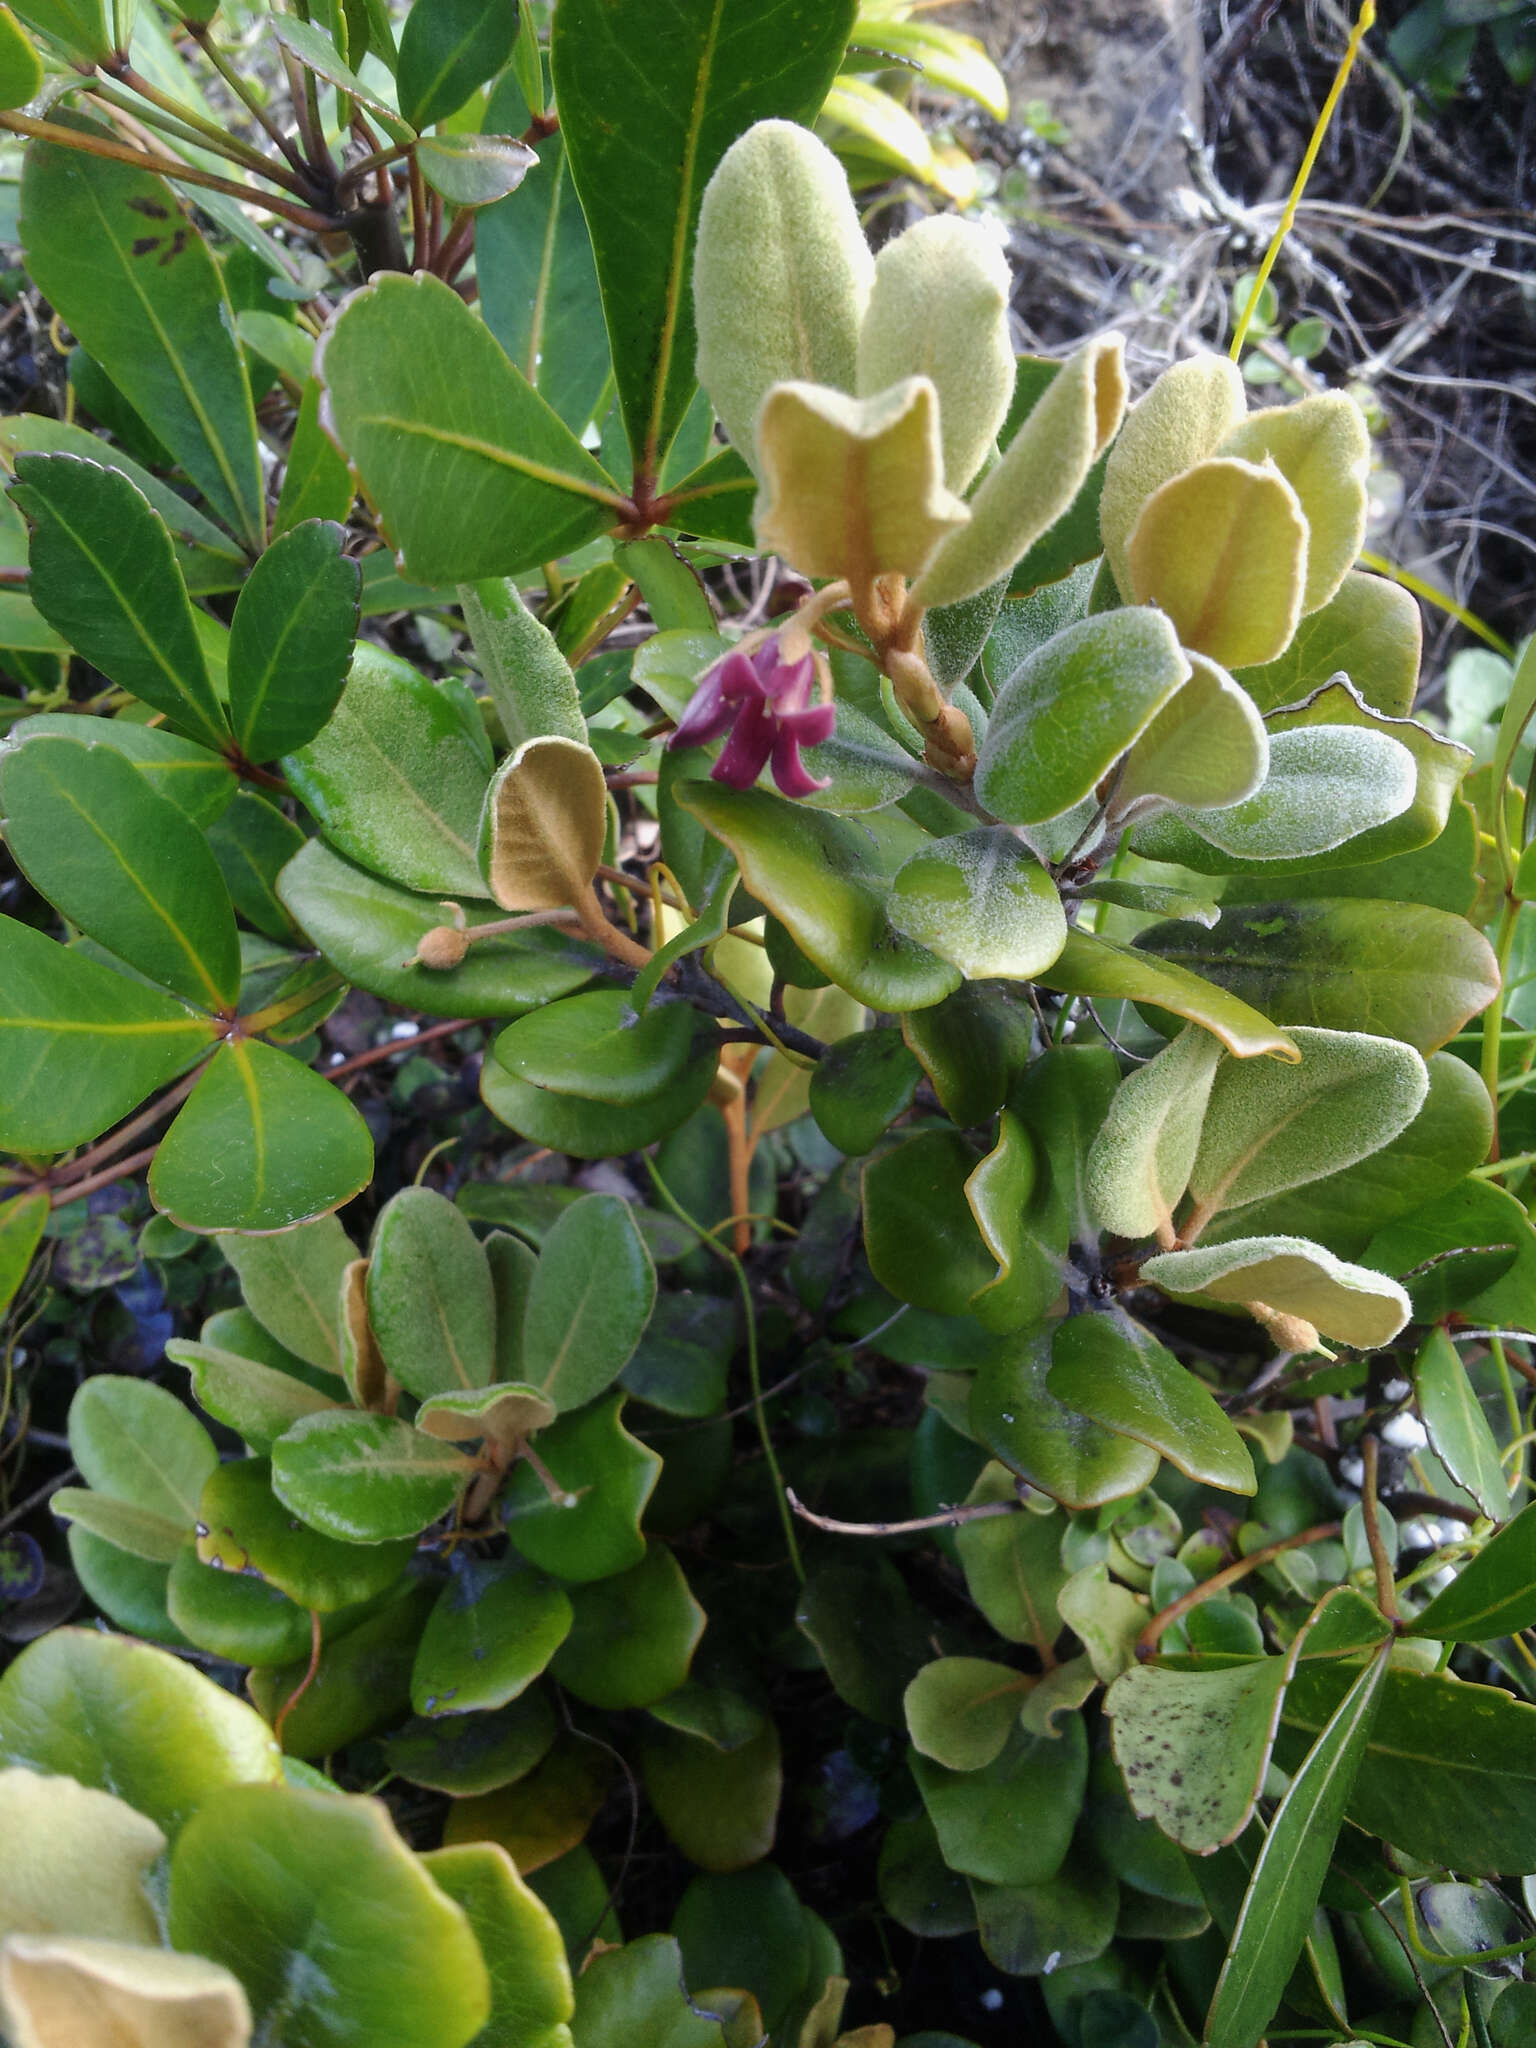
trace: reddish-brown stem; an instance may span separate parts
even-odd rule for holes
[[[1396,1625],[1400,1619],[1392,1562],[1388,1553],[1380,1521],[1378,1500],[1379,1442],[1374,1433],[1367,1433],[1361,1443],[1363,1470],[1361,1507],[1367,1540],[1372,1560],[1377,1590],[1377,1604],[1385,1620]]]
[[[438,251],[432,267],[436,275],[446,281],[451,281],[467,261],[474,247],[475,213],[471,208],[460,213]]]
[[[174,1085],[130,1120],[99,1141],[77,1159],[52,1170],[47,1179],[56,1187],[66,1186],[94,1172],[124,1149],[139,1134],[167,1115],[189,1095],[202,1071],[201,1066]]]
[[[367,1067],[430,1042],[446,1037],[470,1027],[475,1020],[467,1018],[449,1020],[427,1027],[408,1040],[393,1040],[353,1056],[334,1067],[322,1071],[324,1079],[338,1081]]]
[[[284,1725],[289,1715],[312,1684],[317,1674],[322,1645],[322,1627],[320,1613],[311,1609],[311,1649],[308,1667],[298,1686],[286,1700],[276,1716],[273,1725],[273,1733],[281,1750]]]
[[[153,1144],[91,1176],[52,1191],[51,1207],[57,1208],[93,1193],[122,1179],[153,1162],[159,1144]]]
[[[1143,1661],[1155,1654],[1159,1640],[1166,1630],[1196,1606],[1289,1550],[1339,1537],[1342,1525],[1338,1521],[1312,1526],[1294,1535],[1266,1545],[1216,1572],[1152,1617],[1136,1640],[1136,1656]]]
[[[427,189],[415,152],[408,156],[408,171],[412,236],[412,266],[417,272],[428,268],[430,259],[428,227]]]

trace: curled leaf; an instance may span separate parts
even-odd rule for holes
[[[589,747],[563,737],[547,735],[527,741],[501,766],[487,793],[481,831],[483,865],[495,900],[508,910],[532,910],[580,904],[588,894],[601,859],[607,828],[607,793],[601,764]]]
[[[1162,485],[1213,453],[1245,417],[1245,389],[1239,369],[1226,357],[1204,352],[1165,370],[1129,413],[1109,455],[1100,505],[1100,529],[1106,557],[1122,596],[1130,599],[1132,586],[1127,557],[1128,540],[1145,503]]]

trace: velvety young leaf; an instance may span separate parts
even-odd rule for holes
[[[1509,1485],[1493,1432],[1453,1342],[1443,1328],[1430,1331],[1415,1361],[1412,1375],[1419,1411],[1433,1449],[1453,1479],[1473,1497],[1482,1512],[1497,1522],[1509,1513]]]
[[[201,1232],[282,1230],[340,1207],[367,1184],[373,1170],[373,1143],[366,1124],[347,1096],[298,1061],[257,1040],[245,1039],[221,1045],[163,1140],[150,1170],[149,1189],[157,1207],[185,1228]]]
[[[487,207],[517,190],[531,165],[538,161],[532,150],[513,136],[482,133],[423,136],[417,144],[416,157],[427,186],[451,204],[465,209]]]
[[[1246,417],[1223,442],[1220,453],[1258,464],[1272,462],[1295,491],[1307,524],[1306,567],[1301,609],[1313,614],[1336,594],[1365,540],[1370,439],[1366,421],[1354,399],[1344,392],[1318,392],[1291,405],[1263,409]]]
[[[124,754],[60,737],[43,737],[0,756],[0,797],[8,845],[19,866],[64,916],[146,977],[211,1011],[231,1009],[240,987],[239,942],[229,895],[205,836],[167,797],[159,796]]]
[[[117,1796],[172,1836],[210,1793],[229,1783],[275,1780],[280,1772],[280,1753],[271,1732],[248,1705],[215,1687],[191,1666],[128,1637],[79,1628],[58,1628],[24,1648],[0,1680],[0,1764],[65,1777]]]
[[[272,1447],[273,1492],[312,1528],[347,1543],[380,1544],[418,1533],[444,1515],[475,1471],[471,1461],[450,1446],[393,1417],[333,1410],[301,1419]]]
[[[152,2038],[167,2048],[244,2048],[250,2039],[250,2008],[238,1980],[228,1971],[202,1958],[115,1940],[24,1933],[10,1938],[0,1959],[0,2001],[32,2040],[101,2038],[104,2026],[124,2037]]]
[[[1127,543],[1143,507],[1157,489],[1214,452],[1246,414],[1246,394],[1240,371],[1223,354],[1199,353],[1167,368],[1131,410],[1109,454],[1100,509],[1100,522],[1105,554],[1123,597],[1130,602],[1133,586],[1127,562]]]
[[[232,619],[228,660],[230,711],[237,741],[248,759],[259,762],[292,752],[314,738],[330,719],[346,681],[359,617],[360,570],[342,552],[343,530],[329,521],[311,520],[292,528],[263,553],[242,590]]]
[[[642,1562],[646,1549],[639,1522],[662,1470],[659,1456],[624,1429],[621,1418],[625,1398],[620,1394],[563,1418],[539,1437],[539,1457],[559,1490],[554,1496],[526,1462],[515,1467],[506,1495],[506,1519],[513,1546],[522,1556],[563,1582],[584,1583],[630,1569]]]
[[[110,1941],[151,1946],[158,1941],[158,1930],[144,1882],[150,1868],[167,1845],[161,1829],[120,1800],[67,1778],[12,1767],[0,1773],[0,1819],[13,1852],[0,1887],[0,1922],[8,1935],[75,1932]]]
[[[497,1562],[474,1560],[460,1554],[423,1631],[412,1674],[412,1708],[427,1718],[497,1709],[524,1695],[569,1632],[573,1618],[569,1600],[560,1586],[514,1559]]]
[[[176,1557],[186,1539],[186,1524],[170,1522],[127,1501],[117,1500],[83,1488],[63,1487],[50,1496],[50,1513],[131,1557],[167,1567]]]
[[[1295,492],[1277,469],[1229,457],[1205,459],[1159,487],[1142,507],[1127,542],[1127,564],[1137,604],[1157,606],[1167,614],[1180,641],[1229,669],[1268,662],[1285,650],[1300,616],[1307,556],[1307,523]]]
[[[212,1048],[214,1024],[175,999],[88,959],[16,921],[0,918],[0,955],[5,971],[0,988],[0,1145],[22,1152],[57,1152],[96,1136]]]
[[[1257,1303],[1284,1316],[1298,1318],[1326,1336],[1365,1351],[1389,1342],[1408,1321],[1412,1304],[1398,1283],[1373,1270],[1337,1259],[1320,1246],[1298,1237],[1235,1238],[1226,1244],[1162,1253],[1142,1263],[1143,1276],[1176,1295],[1204,1295],[1215,1301],[1248,1305]]]
[[[1455,1578],[1409,1625],[1408,1632],[1436,1640],[1486,1642],[1512,1634],[1530,1625],[1530,1617],[1536,1616],[1536,1506],[1522,1510],[1469,1560],[1458,1567]]]
[[[1125,756],[1113,798],[1113,814],[1121,817],[1172,803],[1198,809],[1225,808],[1251,798],[1264,783],[1269,767],[1269,739],[1254,700],[1225,670],[1202,654],[1189,654],[1191,673]]]
[[[983,802],[999,817],[1020,825],[1058,817],[1088,795],[1192,673],[1167,619],[1151,608],[1126,608],[1066,628],[1020,666],[1000,691],[979,757],[976,788]]]
[[[251,395],[220,268],[171,187],[156,176],[56,143],[36,143],[27,152],[22,186],[21,233],[29,273],[63,320],[197,485],[215,511],[250,548],[260,549],[264,532],[264,490]]]
[[[527,609],[512,579],[487,579],[460,589],[460,602],[475,654],[508,745],[514,750],[529,739],[553,734],[584,745],[587,734],[577,682],[554,635]]]
[[[1014,1338],[1009,1352],[983,1364],[972,1381],[969,1405],[970,1427],[987,1449],[1014,1473],[1070,1509],[1086,1509],[1135,1494],[1150,1482],[1158,1466],[1158,1452],[1128,1436],[1115,1434],[1064,1405],[1047,1387],[1052,1360],[1049,1336]]]
[[[606,840],[608,820],[607,793],[601,763],[587,745],[558,736],[542,736],[523,742],[498,768],[485,799],[480,831],[480,858],[492,894],[505,910],[532,910],[586,904]]]
[[[613,1195],[590,1195],[569,1207],[546,1235],[529,1292],[523,1330],[523,1371],[563,1411],[582,1407],[612,1384],[640,1341],[656,1298],[655,1270],[628,1204]]]
[[[202,1563],[268,1581],[301,1606],[327,1613],[375,1598],[398,1580],[415,1548],[414,1537],[384,1542],[351,1543],[307,1527],[273,1494],[269,1461],[251,1458],[219,1465],[204,1486],[199,1513],[197,1548]]]
[[[1263,1784],[1288,1672],[1286,1659],[1271,1657],[1208,1671],[1180,1671],[1135,1664],[1116,1679],[1106,1696],[1115,1756],[1134,1810],[1192,1853],[1205,1855],[1236,1837],[1247,1824]]]
[[[1284,1024],[1313,1025],[1399,1039],[1426,1055],[1446,1042],[1490,1002],[1498,982],[1492,951],[1481,934],[1460,917],[1419,905],[1324,897],[1302,902],[1255,904],[1226,909],[1209,931],[1188,922],[1164,923],[1138,935],[1136,949],[1209,979]]]
[[[1272,1819],[1257,1858],[1207,2018],[1206,2037],[1240,2048],[1252,2048],[1274,2015],[1305,1942],[1375,1712],[1388,1665],[1389,1645],[1382,1645],[1355,1680],[1292,1780]]]
[[[519,1452],[532,1435],[547,1428],[556,1418],[555,1406],[535,1389],[523,1383],[497,1384],[483,1389],[437,1393],[422,1402],[416,1417],[418,1427],[439,1440],[458,1443],[480,1442],[500,1448],[509,1455]]]
[[[1220,1210],[1272,1196],[1352,1164],[1390,1142],[1408,1126],[1426,1101],[1429,1080],[1423,1060],[1412,1048],[1393,1039],[1297,1026],[1290,1033],[1302,1056],[1298,1066],[1263,1060],[1223,1062],[1214,1075],[1189,1184],[1201,1223]]]
[[[1070,1316],[1056,1326],[1046,1389],[1071,1409],[1110,1430],[1145,1443],[1199,1483],[1244,1495],[1257,1490],[1251,1457],[1238,1432],[1203,1384],[1145,1329],[1115,1309],[1102,1314]]]
[[[704,188],[730,144],[758,119],[812,120],[839,68],[855,12],[852,0],[774,0],[745,12],[709,11],[683,0],[640,0],[568,0],[551,37],[552,73],[570,169],[590,227],[625,428],[637,471],[655,476],[694,391],[695,328],[690,288],[694,239]],[[615,92],[623,93],[628,112],[622,136],[611,118]]]
[[[212,1441],[180,1401],[160,1386],[116,1375],[100,1374],[86,1381],[71,1403],[68,1428],[70,1452],[86,1485],[107,1498],[133,1505],[188,1534],[197,1518],[202,1489],[218,1461]]]
[[[392,1376],[416,1396],[488,1386],[495,1373],[496,1348],[494,1295],[486,1256],[463,1213],[442,1195],[426,1187],[407,1187],[394,1196],[381,1212],[374,1231],[368,1275],[368,1313],[384,1361]]]
[[[911,365],[862,387],[858,382],[858,343],[874,277],[874,265],[842,165],[825,144],[795,122],[769,119],[746,128],[726,151],[704,191],[692,280],[699,378],[733,446],[749,466],[757,467],[755,425],[761,402],[772,384],[802,380],[846,392],[879,390],[914,372]]]
[[[220,1250],[237,1273],[247,1308],[266,1332],[295,1356],[339,1381],[342,1371],[340,1304],[343,1279],[357,1255],[355,1247],[333,1214],[270,1236],[230,1234],[219,1237]],[[206,1326],[204,1342],[218,1341]]]
[[[490,2012],[489,1977],[467,1915],[435,1883],[395,1830],[386,1807],[377,1799],[297,1788],[232,1787],[208,1800],[180,1837],[172,1863],[168,1919],[173,1941],[235,1969],[245,1987],[259,2028],[277,2020],[287,2033],[338,2043],[352,2035],[407,2036],[424,2048],[463,2048]],[[394,1930],[386,1954],[369,1935],[382,1924]],[[346,2034],[337,2031],[336,2013],[346,2013]]]
[[[486,895],[476,853],[480,814],[492,763],[482,727],[469,727],[466,705],[450,688],[432,683],[397,658],[365,643],[357,647],[345,689],[323,730],[283,762],[288,781],[319,822],[322,832],[343,855],[409,888],[474,898]]]
[[[892,883],[887,912],[896,929],[958,967],[970,980],[991,978],[1032,979],[1058,956],[1068,931],[1059,896],[1046,870],[1002,827],[993,827],[939,839],[904,863]]]
[[[1190,825],[1218,850],[1244,860],[1298,860],[1327,851],[1400,815],[1413,803],[1419,779],[1409,750],[1386,732],[1343,726],[1313,726],[1273,732],[1269,744],[1269,772],[1260,790],[1227,808],[1189,812]]]
[[[1191,1024],[1151,1060],[1128,1076],[1117,1090],[1107,1120],[1094,1139],[1087,1164],[1090,1200],[1101,1227],[1130,1238],[1172,1232],[1172,1211],[1185,1192],[1201,1139],[1201,1128],[1221,1052],[1218,1039]]]
[[[217,751],[229,743],[228,726],[211,684],[182,575],[165,525],[134,485],[119,472],[70,454],[17,455],[12,496],[31,522],[29,595],[41,613],[94,667],[167,718],[187,736]]]
[[[278,897],[296,922],[348,982],[390,1002],[431,1015],[507,1018],[573,993],[589,980],[601,957],[595,949],[563,931],[545,927],[503,934],[472,944],[460,965],[445,972],[419,964],[420,941],[449,917],[440,898],[410,892],[352,865],[317,838],[308,840],[280,874]],[[463,905],[469,929],[502,918],[499,906],[485,902]]]
[[[400,35],[397,83],[402,117],[420,132],[454,114],[478,87],[506,67],[519,27],[515,10],[481,0],[420,0],[409,11]]]
[[[571,551],[619,521],[626,502],[599,464],[507,359],[486,326],[448,286],[423,274],[382,276],[351,298],[327,330],[316,365],[324,390],[321,417],[349,458],[407,574],[432,587],[513,574]],[[424,385],[414,372],[420,361],[433,361],[438,371]]]

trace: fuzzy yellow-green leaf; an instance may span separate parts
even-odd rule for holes
[[[158,1923],[144,1884],[145,1875],[166,1847],[166,1836],[154,1822],[108,1792],[80,1784],[74,1778],[17,1767],[0,1772],[0,1839],[7,1847],[0,1865],[0,1940],[15,1935],[87,1935],[115,1941],[157,1943]]]
[[[1085,345],[1058,372],[972,500],[970,525],[944,542],[913,589],[916,600],[929,606],[955,604],[995,584],[1071,506],[1091,468],[1115,433],[1124,412],[1126,389],[1121,336],[1108,334]]]
[[[913,377],[869,399],[854,398],[821,385],[795,381],[775,385],[764,401],[758,420],[757,443],[763,485],[755,512],[758,541],[804,575],[862,581],[890,571],[915,576],[942,540],[969,521],[968,508],[944,485],[938,395],[928,377]]]
[[[1372,1349],[1390,1342],[1410,1319],[1411,1302],[1398,1282],[1367,1268],[1340,1259],[1309,1240],[1287,1236],[1234,1239],[1224,1244],[1158,1254],[1142,1263],[1142,1277],[1170,1293],[1243,1306],[1272,1328],[1277,1318],[1292,1326],[1302,1325],[1358,1349]]]
[[[885,246],[875,263],[873,289],[858,340],[857,390],[869,397],[913,375],[927,375],[938,390],[945,479],[951,491],[963,492],[976,473],[1006,417],[1014,385],[1015,361],[1008,328],[1010,270],[996,239],[978,224],[947,215],[924,218]]]
[[[1171,1210],[1184,1194],[1199,1146],[1202,1120],[1222,1048],[1215,1036],[1190,1024],[1157,1056],[1123,1080],[1089,1152],[1086,1189],[1094,1213],[1103,1228],[1125,1237],[1140,1237],[1171,1228]]]
[[[1302,612],[1307,615],[1327,603],[1339,589],[1365,541],[1366,485],[1370,455],[1369,434],[1358,405],[1342,392],[1314,394],[1293,405],[1265,409],[1249,416],[1223,443],[1219,452],[1259,464],[1271,459],[1295,491],[1309,528]]]
[[[1228,668],[1267,662],[1282,653],[1300,618],[1308,539],[1307,523],[1294,489],[1273,464],[1261,466],[1231,456],[1203,460],[1161,486],[1145,503],[1128,542],[1128,566],[1135,602],[1155,604],[1168,614],[1183,644]]]
[[[861,326],[875,269],[841,165],[831,151],[807,130],[787,121],[763,121],[748,129],[723,156],[706,189],[700,215],[693,281],[698,340],[697,373],[734,447],[755,467],[754,427],[763,398],[773,384],[799,379],[853,391]]]
[[[1112,823],[1133,814],[1144,817],[1168,805],[1191,805],[1212,810],[1240,803],[1263,785],[1269,762],[1268,736],[1259,710],[1245,690],[1218,664],[1197,653],[1189,653],[1191,675],[1160,712],[1124,758],[1111,810]]]
[[[523,743],[501,767],[488,792],[482,830],[483,859],[492,894],[502,907],[512,911],[556,908],[578,904],[588,892],[602,857],[607,825],[607,795],[602,766],[590,748],[563,737],[544,736]]]
[[[235,1977],[218,1965],[199,1956],[105,1940],[18,1935],[0,1947],[0,2010],[16,2048],[141,2048],[243,2048],[250,2038],[251,2018],[247,1997]]]
[[[1245,416],[1245,388],[1239,370],[1224,356],[1200,354],[1166,369],[1130,411],[1107,462],[1100,508],[1100,530],[1106,556],[1123,597],[1131,597],[1127,544],[1143,507],[1156,490],[1191,466],[1214,453]]]

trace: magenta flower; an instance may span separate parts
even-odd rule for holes
[[[824,742],[834,730],[835,708],[831,703],[810,702],[816,671],[811,653],[789,663],[782,661],[778,641],[769,637],[749,654],[738,647],[707,670],[687,711],[670,738],[669,749],[702,745],[729,732],[729,737],[712,770],[712,778],[739,789],[750,788],[771,759],[773,780],[783,795],[803,798],[829,785],[809,775],[800,758],[800,747]]]

